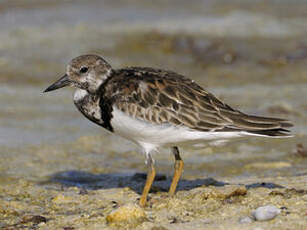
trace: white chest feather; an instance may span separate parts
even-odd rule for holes
[[[75,103],[76,102],[83,100],[88,94],[89,93],[85,90],[81,89],[76,89],[74,93],[73,99]]]

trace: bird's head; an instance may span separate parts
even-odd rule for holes
[[[112,73],[112,69],[110,65],[102,58],[97,55],[89,54],[85,55],[79,56],[71,60],[71,62],[67,65],[66,74],[61,78],[47,88],[44,92],[52,91],[66,86],[70,86],[82,89],[87,91],[91,94],[95,94],[103,83],[105,82]]]

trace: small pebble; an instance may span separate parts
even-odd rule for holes
[[[35,224],[45,223],[47,222],[47,218],[43,217],[45,216],[36,215],[34,216],[24,216],[21,223],[25,223],[32,222]]]
[[[111,224],[112,225],[122,225],[127,226],[134,227],[143,222],[147,219],[146,215],[143,209],[136,205],[132,204],[129,204],[119,207],[113,211],[106,217],[107,223]]]
[[[265,206],[259,207],[255,210],[252,212],[252,216],[258,221],[265,221],[270,220],[274,218],[279,214],[280,214],[281,210],[278,208],[272,205],[267,205]]]
[[[254,222],[253,221],[253,219],[251,217],[247,216],[243,217],[242,216],[239,220],[240,225],[241,224],[246,224]]]
[[[80,196],[81,195],[85,195],[89,193],[88,192],[84,187],[81,187],[79,191]]]

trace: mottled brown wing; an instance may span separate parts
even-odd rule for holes
[[[111,97],[114,98],[114,103],[117,108],[133,117],[147,121],[154,124],[160,124],[167,123],[178,126],[186,126],[192,129],[204,131],[228,131],[241,130],[252,131],[273,130],[291,126],[288,121],[281,119],[250,116],[232,108],[218,99],[213,95],[202,88],[193,81],[173,72],[148,68],[131,67],[131,68],[118,70],[117,77],[113,79],[112,88],[109,92],[113,92]]]

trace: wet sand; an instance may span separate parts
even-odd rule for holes
[[[306,205],[307,199],[306,176],[263,178],[251,178],[247,180],[228,178],[224,178],[224,181],[217,181],[213,179],[195,180],[181,180],[179,190],[174,197],[169,198],[165,190],[170,181],[160,175],[153,187],[154,192],[150,194],[148,205],[145,209],[139,208],[137,203],[145,178],[141,175],[126,176],[113,174],[95,175],[76,172],[67,172],[57,175],[57,180],[61,177],[67,184],[70,179],[75,184],[77,179],[73,176],[78,176],[80,185],[90,185],[91,189],[83,189],[73,186],[69,187],[51,183],[39,184],[21,179],[7,178],[7,181],[1,181],[1,199],[1,205],[0,209],[2,229],[119,229],[240,229],[304,229],[306,225]],[[252,210],[265,205],[273,205],[282,211],[271,221],[256,221],[251,218]],[[239,220],[250,216],[250,222],[244,223]],[[98,180],[101,182],[100,186],[94,185]]]

